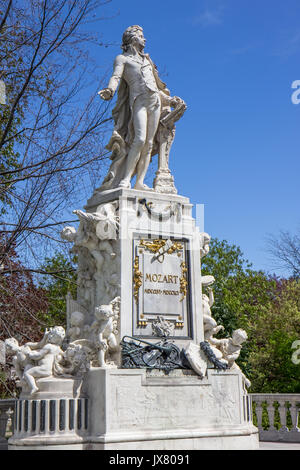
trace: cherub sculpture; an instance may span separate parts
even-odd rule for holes
[[[231,338],[221,339],[214,339],[215,344],[222,353],[224,358],[228,361],[228,367],[232,367],[235,362],[238,358],[243,344],[248,338],[246,331],[242,329],[238,329],[233,331]]]
[[[59,326],[56,326],[45,332],[44,337],[38,349],[29,351],[27,357],[33,364],[31,367],[25,367],[22,378],[23,382],[27,384],[30,390],[31,395],[38,391],[38,387],[36,383],[36,379],[49,377],[53,376],[55,359],[60,354],[62,354],[61,346],[65,337],[65,329]]]
[[[198,235],[200,235],[200,258],[202,258],[208,254],[210,247],[209,249],[209,245],[211,238],[211,236],[205,232],[202,232]]]
[[[107,361],[107,356],[111,353],[115,352],[118,348],[117,336],[117,322],[119,315],[119,310],[120,298],[116,297],[110,304],[100,306],[95,308],[95,319],[91,327],[91,334],[94,344],[98,351],[98,360],[99,366],[104,368],[113,366],[113,364]]]
[[[78,216],[81,221],[80,227],[77,232],[74,227],[68,226],[63,229],[61,233],[61,237],[65,240],[70,242],[74,242],[74,248],[81,247],[87,248],[93,257],[96,264],[97,271],[100,272],[102,268],[105,259],[102,253],[106,253],[112,259],[116,256],[111,245],[109,241],[105,240],[101,241],[96,234],[94,224],[94,220],[92,215],[84,213],[83,211],[74,211]]]
[[[33,347],[40,343],[27,343],[26,345],[20,346],[18,342],[15,338],[9,338],[5,340],[6,355],[7,354],[12,356],[12,361],[14,368],[16,374],[19,379],[17,383],[18,387],[23,385],[23,376],[25,370],[33,366],[33,362],[29,358],[29,354],[32,350],[30,345]]]
[[[243,344],[247,339],[247,334],[244,330],[240,329],[235,330],[232,335],[232,338],[218,339],[213,337],[218,333],[225,328],[221,325],[217,325],[217,322],[212,318],[211,309],[214,302],[214,298],[212,288],[208,287],[209,296],[203,294],[202,297],[203,321],[204,325],[204,340],[210,345],[211,349],[217,360],[218,360],[222,363],[227,364],[227,367],[237,369],[241,372],[245,386],[250,387],[251,383],[241,371],[239,367],[235,362],[238,358]]]
[[[67,332],[67,335],[69,342],[73,342],[81,338],[83,334],[85,317],[84,314],[78,311],[75,311],[71,313],[70,318],[70,325]]]
[[[78,210],[72,211],[77,215],[80,220],[82,224],[82,229],[87,229],[94,225],[94,229],[95,233],[100,240],[116,240],[119,226],[119,218],[116,214],[116,208],[114,204],[108,203],[98,207],[96,213],[85,213],[84,211]],[[79,230],[79,236],[81,235]]]
[[[212,318],[211,308],[214,302],[214,298],[213,291],[211,287],[207,287],[207,289],[209,296],[202,294],[202,309],[203,313],[204,335],[204,339],[212,344],[213,344],[212,340],[213,336],[223,329],[225,328],[221,325],[217,325],[217,322]]]
[[[251,383],[241,371],[239,367],[235,362],[238,358],[242,349],[242,345],[248,338],[246,331],[242,329],[238,329],[233,331],[231,338],[219,339],[213,338],[212,344],[214,345],[217,350],[221,352],[223,360],[227,361],[228,368],[235,369],[240,371],[242,375],[244,383],[247,388],[251,386]]]
[[[70,377],[81,378],[90,368],[90,362],[93,351],[90,347],[86,345],[87,341],[85,340],[78,340],[73,343],[70,343],[65,351],[57,356],[55,360],[54,367],[54,371],[56,376]]]

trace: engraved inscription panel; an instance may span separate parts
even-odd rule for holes
[[[173,330],[172,336],[176,336],[189,337],[189,279],[188,272],[189,266],[187,252],[187,241],[180,240],[162,239],[152,240],[140,238],[134,241],[133,291],[134,301],[134,334],[138,334],[144,336],[153,336],[153,331],[152,324],[157,321],[159,316],[171,323]]]
[[[184,305],[181,300],[183,296],[180,292],[181,267],[177,257],[171,255],[165,256],[164,263],[160,263],[152,254],[144,253],[142,261],[143,275],[143,290],[141,298],[142,310],[145,315],[157,315],[159,312],[165,315],[177,316],[178,317],[183,314]]]

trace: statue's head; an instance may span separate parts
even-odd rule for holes
[[[47,332],[47,342],[53,344],[58,345],[62,345],[63,341],[65,337],[65,331],[63,327],[59,326],[56,326],[52,328]]]
[[[146,40],[145,40],[143,32],[143,28],[137,25],[133,25],[135,26],[131,26],[126,29],[123,35],[122,42],[122,48],[124,52],[127,52],[131,45],[132,46],[133,46],[140,50],[144,50]]]
[[[70,317],[70,322],[71,326],[82,326],[84,322],[85,317],[84,314],[78,311],[73,311]]]
[[[81,345],[77,344],[70,344],[66,350],[64,354],[65,358],[68,360],[73,362],[73,363],[81,357],[82,358],[85,353]]]
[[[210,243],[211,237],[210,235],[204,232],[202,232],[201,235],[202,235],[203,245],[206,245]]]
[[[235,345],[240,345],[245,342],[248,338],[246,331],[242,329],[236,329],[238,330],[234,330],[232,334],[232,340]]]
[[[102,305],[95,308],[95,315],[96,319],[101,320],[107,319],[114,316],[114,313],[111,305]]]
[[[8,354],[14,354],[18,351],[19,347],[19,345],[18,341],[14,338],[9,338],[5,340],[5,344],[6,350]]]
[[[75,240],[76,233],[76,229],[74,227],[70,226],[65,226],[61,232],[61,237],[62,239],[67,241],[72,242]]]

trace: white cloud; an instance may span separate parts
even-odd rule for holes
[[[223,23],[223,15],[224,9],[223,5],[213,9],[206,8],[203,12],[199,14],[193,19],[193,23],[197,25],[201,25],[203,27],[208,27],[218,25]]]
[[[280,34],[284,35],[284,39],[281,39],[281,41],[273,53],[273,55],[278,56],[284,58],[288,58],[294,55],[299,54],[300,50],[300,32],[299,30],[291,34],[290,31],[285,31]]]

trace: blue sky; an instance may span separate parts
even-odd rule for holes
[[[274,271],[267,255],[265,238],[270,234],[278,234],[280,229],[295,231],[300,228],[299,203],[299,140],[300,106],[292,103],[292,82],[300,79],[299,61],[300,57],[300,0],[286,0],[282,2],[267,0],[150,0],[113,0],[99,11],[100,15],[111,18],[93,23],[88,27],[102,31],[104,42],[113,43],[111,47],[94,49],[95,57],[104,72],[110,71],[115,55],[119,53],[122,33],[130,24],[142,25],[147,42],[146,49],[150,54],[172,94],[182,97],[188,105],[188,110],[177,126],[176,138],[172,148],[170,164],[179,193],[190,198],[193,204],[205,204],[205,230],[213,236],[239,245],[255,268]]]

